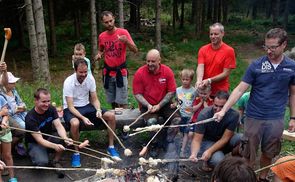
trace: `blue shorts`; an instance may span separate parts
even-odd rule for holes
[[[101,119],[96,117],[96,110],[93,105],[89,103],[85,106],[81,107],[75,107],[80,113],[81,114],[85,117],[89,119],[97,128],[101,126],[105,126],[101,120]],[[65,109],[64,110],[64,118],[65,122],[70,123],[70,120],[73,118],[78,118],[72,114],[68,108],[67,108]],[[107,111],[106,109],[102,109],[102,115]],[[83,125],[84,123],[84,122],[80,120],[80,127],[82,123]]]
[[[184,124],[188,124],[190,120],[190,117],[181,117],[181,120],[180,125]],[[190,130],[190,126],[183,126],[185,127],[180,127],[180,132],[185,133],[189,133]]]

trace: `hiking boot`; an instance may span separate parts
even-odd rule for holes
[[[77,168],[81,167],[80,156],[80,154],[78,153],[74,153],[72,156],[71,166],[75,168]]]
[[[52,161],[52,165],[54,168],[63,168],[61,164],[60,165],[59,161]],[[56,172],[58,176],[58,178],[64,178],[64,176],[65,176],[63,171],[61,170],[59,170],[57,169]]]
[[[116,161],[121,161],[122,160],[119,155],[119,154],[115,148],[113,147],[108,147],[107,152],[110,156],[111,154],[112,159],[114,159]]]

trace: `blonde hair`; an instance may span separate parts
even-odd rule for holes
[[[179,76],[180,74],[180,78],[185,77],[189,77],[192,81],[194,77],[194,70],[192,69],[184,69],[180,72]]]
[[[85,52],[85,46],[81,43],[77,43],[74,47],[74,51],[77,50],[79,51],[82,50]]]

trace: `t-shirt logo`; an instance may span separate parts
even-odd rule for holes
[[[159,78],[159,83],[162,84],[166,83],[166,78]]]
[[[262,73],[273,72],[271,64],[267,61],[266,61],[262,63],[261,71]]]

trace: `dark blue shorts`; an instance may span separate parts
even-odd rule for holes
[[[96,111],[95,107],[91,104],[90,103],[85,106],[81,107],[75,107],[80,113],[91,121],[95,126],[96,127],[100,127],[102,124],[104,127],[103,121],[102,123],[101,119],[96,117]],[[73,115],[67,107],[65,110],[64,108],[64,118],[65,122],[69,123],[72,118],[76,118],[77,117]],[[102,115],[107,111],[106,109],[102,109]],[[83,121],[80,120],[80,125],[83,124],[84,124]]]
[[[180,125],[184,124],[188,124],[190,120],[190,117],[181,117],[181,120]],[[189,133],[190,129],[190,126],[186,126],[184,127],[180,127],[180,132],[185,133]]]

